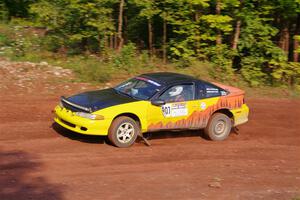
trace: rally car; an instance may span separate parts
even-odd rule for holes
[[[244,95],[244,91],[236,88],[216,83],[212,83],[197,79],[187,75],[165,72],[153,73],[143,74],[126,81],[113,88],[86,92],[68,97],[61,97],[61,101],[54,109],[55,116],[54,121],[68,129],[78,133],[90,135],[103,135],[108,137],[112,144],[118,147],[128,147],[132,145],[138,136],[142,137],[144,132],[150,132],[166,130],[204,129],[204,131],[210,139],[218,141],[226,139],[230,133],[232,128],[244,123],[248,121],[249,107],[245,104]]]

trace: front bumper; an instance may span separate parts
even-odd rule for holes
[[[234,125],[232,126],[235,126],[243,124],[247,122],[248,121],[249,111],[249,107],[245,104],[243,104],[241,108],[231,110],[232,114],[233,112],[234,118]]]
[[[72,111],[68,110],[65,108],[61,108],[60,106],[56,106],[54,110],[55,118],[54,116],[54,121],[65,128],[78,133],[89,135],[107,135],[110,124],[111,123],[107,123],[107,120],[94,120],[88,119],[75,115]]]

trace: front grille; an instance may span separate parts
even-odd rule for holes
[[[62,123],[63,123],[71,127],[75,128],[77,126],[73,124],[62,119],[60,119]]]

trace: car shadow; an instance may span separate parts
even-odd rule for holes
[[[44,177],[33,175],[38,171],[40,171],[42,167],[42,163],[38,162],[39,159],[26,152],[22,151],[0,151],[0,200],[25,200],[32,199],[55,200],[60,200],[64,199],[62,191],[63,187],[60,185],[56,185],[51,183]]]
[[[81,142],[88,143],[102,144],[107,143],[107,138],[103,136],[99,136],[87,135],[80,134],[73,131],[67,129],[61,126],[55,122],[51,125],[51,126],[55,132],[64,137],[66,137],[72,140],[76,140]]]
[[[171,131],[163,131],[151,132],[147,132],[143,134],[146,139],[153,140],[159,139],[174,138],[192,137],[202,137],[203,139],[207,139],[207,137],[204,132],[203,130],[175,130]]]
[[[147,132],[142,135],[148,140],[154,140],[172,138],[196,137],[200,137],[206,140],[208,139],[203,130],[175,130],[171,131],[167,131]],[[111,145],[111,144],[106,136],[101,136],[85,135],[77,133],[73,131],[66,129],[55,122],[52,124],[52,128],[56,131],[55,132],[64,137],[66,137],[72,140],[74,140],[86,143],[103,144],[105,143]],[[138,142],[136,143],[142,142],[142,138],[138,138],[136,142]]]

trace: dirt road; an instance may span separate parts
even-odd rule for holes
[[[28,81],[32,86],[14,85],[16,72],[11,74],[2,66],[9,66],[0,62],[0,75],[2,81],[0,85],[0,193],[0,200],[46,199],[61,200],[127,199],[257,199],[287,199],[300,198],[300,100],[278,99],[246,99],[251,111],[250,122],[240,127],[239,134],[232,133],[228,140],[221,142],[211,142],[200,136],[204,134],[196,131],[192,132],[158,133],[152,136],[150,142],[153,146],[147,147],[141,142],[128,149],[119,149],[106,144],[103,138],[77,135],[53,124],[51,111],[58,101],[59,96],[86,89],[86,84],[60,83],[58,74],[53,73],[41,82],[39,78]],[[44,77],[43,68],[39,76]]]

